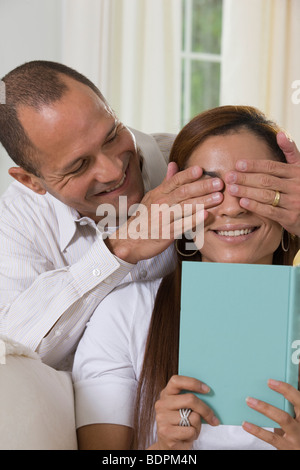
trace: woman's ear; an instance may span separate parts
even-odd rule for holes
[[[42,195],[47,193],[45,192],[47,192],[43,186],[39,177],[36,176],[20,167],[13,167],[8,170],[9,175],[15,179],[19,182],[35,192]]]

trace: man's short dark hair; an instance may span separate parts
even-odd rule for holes
[[[38,110],[43,106],[59,101],[68,90],[68,86],[63,79],[63,75],[71,78],[90,87],[100,98],[105,103],[107,102],[99,90],[88,78],[71,68],[59,63],[48,61],[31,61],[16,68],[3,77],[3,82],[5,82],[6,96],[5,104],[0,104],[0,141],[9,155],[16,164],[34,175],[39,176],[38,165],[36,161],[36,150],[32,142],[31,142],[18,118],[17,109],[22,105],[31,107]]]

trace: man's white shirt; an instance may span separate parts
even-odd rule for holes
[[[156,279],[162,277],[172,269],[174,260],[173,246],[153,259],[141,261],[134,266],[116,257],[109,251],[95,222],[87,217],[81,217],[77,211],[67,206],[48,194],[41,196],[17,182],[13,182],[0,200],[0,333],[9,337],[37,351],[47,364],[56,367],[74,350],[92,313],[102,300],[117,286],[123,283]],[[174,136],[168,135],[149,136],[135,131],[138,146],[143,156],[143,178],[146,192],[155,187],[164,179],[167,167],[166,162]]]

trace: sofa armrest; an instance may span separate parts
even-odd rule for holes
[[[37,354],[18,344],[4,337],[0,337],[0,350],[1,354],[0,363],[0,450],[77,450],[74,405],[74,397],[71,377],[68,372],[58,371],[42,363]]]

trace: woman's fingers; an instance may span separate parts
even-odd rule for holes
[[[252,423],[244,422],[243,427],[246,431],[254,435],[260,439],[270,444],[280,450],[300,450],[300,392],[294,387],[287,383],[275,380],[269,380],[268,384],[271,389],[281,394],[294,406],[295,416],[291,416],[290,414],[267,403],[252,397],[247,398],[247,402],[248,406],[263,414],[277,423],[280,427],[281,432],[272,432],[262,428]]]
[[[166,387],[161,393],[160,400],[157,401],[156,406],[156,410],[157,414],[163,414],[164,411],[172,412],[170,418],[173,425],[179,425],[181,419],[179,411],[181,409],[191,409],[192,411],[191,415],[194,421],[196,420],[195,414],[201,417],[209,424],[215,426],[219,424],[219,420],[215,415],[212,409],[203,401],[193,393],[201,394],[205,394],[209,393],[210,389],[206,384],[196,379],[188,377],[175,375],[171,378]],[[189,392],[180,393],[187,390]]]
[[[188,390],[192,392],[198,393],[202,393],[204,394],[209,392],[210,390],[209,386],[202,382],[197,379],[180,375],[173,375],[170,379],[166,387],[162,392],[162,394],[167,393],[165,394],[176,395],[183,390]]]
[[[202,419],[213,426],[219,425],[219,421],[207,404],[199,398],[199,395],[208,393],[210,389],[206,384],[196,379],[184,376],[175,375],[169,381],[167,385],[160,394],[160,398],[155,405],[158,441],[158,445],[160,450],[177,449],[181,450],[190,449],[192,444],[198,437],[200,433]],[[185,418],[183,423],[183,417]]]

